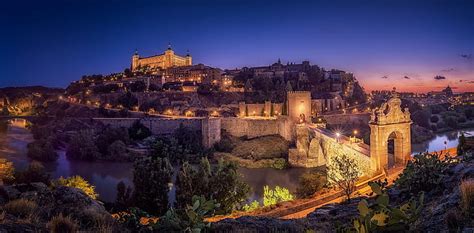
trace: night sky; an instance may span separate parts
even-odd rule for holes
[[[334,68],[353,72],[367,90],[380,89],[390,89],[394,86],[403,91],[418,91],[437,90],[449,84],[457,91],[474,91],[474,0],[424,1],[419,0],[401,1],[376,0],[370,1],[257,1],[236,1],[232,0],[210,1],[97,1],[80,0],[70,1],[14,1],[17,3],[3,3],[0,7],[0,87],[11,86],[40,85],[62,87],[86,74],[105,74],[122,71],[130,65],[131,56],[136,48],[142,57],[162,53],[170,41],[176,53],[184,55],[189,48],[195,64],[200,63],[221,68],[232,68],[272,64],[280,57],[283,63],[307,60],[328,69]],[[443,77],[435,79],[438,74]]]

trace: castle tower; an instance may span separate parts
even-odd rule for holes
[[[309,122],[311,121],[311,93],[307,91],[288,91],[287,94],[287,99],[288,115],[290,119],[294,122],[298,123]]]
[[[185,65],[187,66],[191,66],[192,64],[192,58],[189,52],[189,50],[187,50],[187,53],[185,58],[186,60]]]
[[[132,57],[131,70],[134,71],[136,70],[139,65],[139,60],[140,58],[137,50],[135,50],[135,52],[133,56]]]

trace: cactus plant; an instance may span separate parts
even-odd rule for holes
[[[416,221],[420,214],[422,209],[424,198],[424,193],[420,194],[418,201],[411,197],[410,201],[398,207],[391,207],[389,204],[389,197],[386,191],[385,187],[387,183],[385,182],[370,182],[369,184],[372,190],[376,195],[376,199],[374,203],[370,204],[365,200],[360,201],[358,205],[359,217],[354,220],[353,226],[357,232],[361,233],[378,232],[404,232],[410,230],[410,225]]]

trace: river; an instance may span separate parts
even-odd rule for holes
[[[132,181],[133,177],[133,168],[132,163],[98,162],[71,161],[66,158],[64,151],[58,151],[59,157],[57,161],[44,163],[47,172],[51,174],[52,178],[66,177],[76,175],[81,176],[95,186],[101,200],[111,202],[115,200],[117,183],[121,181],[128,185],[133,185]],[[252,189],[250,199],[253,200],[261,200],[263,196],[263,186],[266,185],[273,187],[277,185],[288,188],[293,194],[296,190],[299,176],[309,169],[293,168],[282,170],[267,168],[254,169],[240,168],[239,170],[245,182],[249,184]],[[31,161],[27,156],[27,144],[33,140],[31,133],[23,127],[15,126],[9,126],[6,132],[0,132],[0,158],[5,158],[13,162],[15,169],[25,169]],[[455,131],[439,134],[433,140],[418,144],[413,144],[412,148],[414,153],[426,151],[436,151],[444,149],[444,143],[446,140],[448,149],[457,145],[457,136],[461,131]],[[170,200],[174,200],[174,190],[171,190]],[[474,130],[467,130],[466,134],[474,135]]]

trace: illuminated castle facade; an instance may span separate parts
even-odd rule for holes
[[[166,69],[171,67],[188,66],[192,66],[192,58],[189,53],[185,56],[180,56],[175,54],[170,45],[168,48],[163,54],[147,57],[141,58],[137,51],[132,57],[132,62],[131,67],[132,71],[136,71],[139,67],[148,67],[152,69]]]

